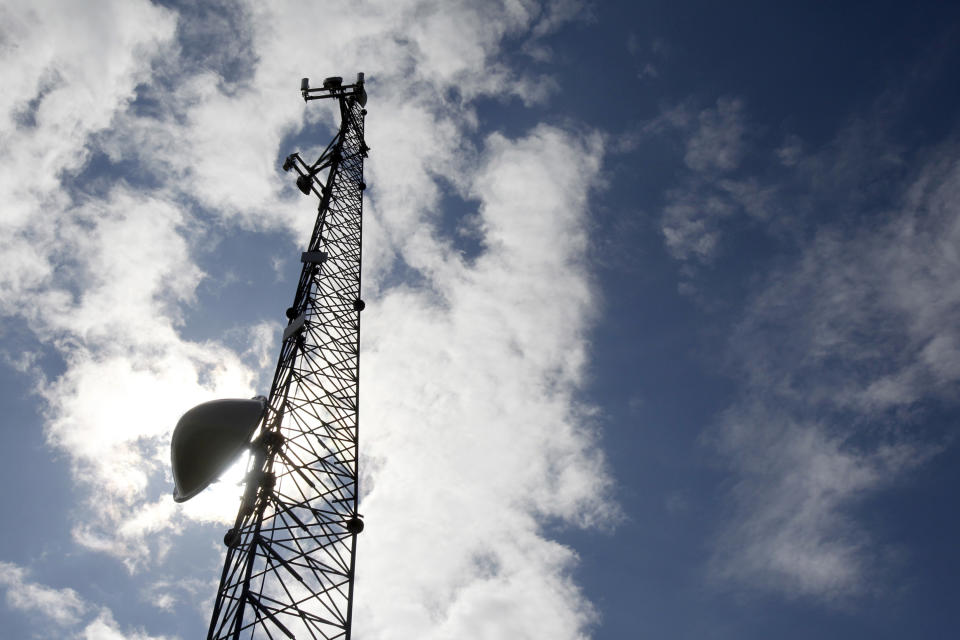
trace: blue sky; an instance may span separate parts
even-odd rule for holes
[[[165,2],[8,3],[1,11],[0,182],[0,387],[7,440],[0,472],[6,544],[0,558],[0,617],[10,638],[198,638],[206,628],[222,560],[222,534],[237,510],[239,467],[190,503],[174,505],[168,461],[170,431],[181,413],[200,401],[266,392],[314,207],[279,168],[284,156],[325,146],[335,122],[330,105],[299,100],[299,78],[367,73],[369,108],[361,399],[365,531],[359,542],[354,638],[944,638],[957,628],[960,519],[954,516],[960,454],[955,440],[960,376],[960,96],[953,72],[960,64],[960,9],[945,3],[852,2],[821,6],[777,3],[552,2],[171,3]]]

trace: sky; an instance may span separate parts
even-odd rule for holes
[[[244,460],[187,504],[173,503],[168,441],[179,415],[201,401],[266,393],[315,210],[280,167],[287,154],[317,155],[338,125],[332,104],[300,100],[299,79],[366,73],[368,102],[360,413],[363,532],[358,541],[354,639],[577,639],[946,638],[960,626],[960,525],[954,492],[960,484],[960,84],[960,5],[938,2],[781,3],[373,0],[354,2],[4,1],[0,11],[0,399],[2,417],[0,611],[4,637],[153,640],[204,636],[223,561],[222,535],[236,515]]]

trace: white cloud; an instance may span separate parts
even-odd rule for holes
[[[365,70],[381,113],[390,113],[391,133],[410,137],[417,153],[407,153],[403,163],[390,160],[374,129],[367,136],[375,152],[371,164],[390,162],[391,174],[400,173],[404,163],[436,162],[430,151],[451,152],[438,144],[456,131],[448,121],[451,115],[471,121],[470,101],[481,95],[518,98],[529,104],[546,99],[555,86],[550,78],[517,74],[496,59],[503,40],[552,30],[580,4],[574,1],[551,4],[443,2],[411,0],[404,2],[378,2],[361,5],[323,6],[293,2],[264,6],[255,2],[241,12],[248,16],[249,37],[256,54],[250,79],[226,91],[220,74],[202,71],[179,81],[172,91],[160,86],[146,91],[158,104],[159,114],[122,118],[105,138],[103,144],[115,160],[135,161],[160,174],[221,215],[253,228],[285,226],[301,237],[306,230],[299,194],[292,193],[276,162],[282,137],[299,129],[305,121],[314,122],[331,116],[324,104],[312,103],[309,108],[296,98],[297,77],[310,74],[299,57],[291,54],[291,43],[309,42],[314,68]],[[160,63],[167,76],[182,73],[186,64],[174,56]],[[399,125],[403,117],[416,119],[415,125],[438,126],[436,132],[419,127],[407,132]],[[316,24],[328,25],[323,38],[316,38]],[[451,91],[456,91],[458,102],[452,104]]]
[[[571,400],[582,379],[587,333],[597,303],[584,270],[586,196],[599,168],[600,139],[579,139],[554,128],[540,127],[519,142],[492,136],[473,181],[487,250],[470,266],[460,263],[457,255],[420,238],[422,249],[437,261],[428,272],[430,289],[391,289],[365,319],[365,368],[363,403],[365,451],[374,467],[373,486],[362,505],[368,524],[361,542],[358,631],[389,637],[430,637],[497,636],[506,627],[520,637],[539,637],[529,620],[551,621],[551,637],[578,637],[593,615],[568,577],[574,554],[537,534],[536,520],[547,517],[582,525],[609,522],[616,514],[604,499],[609,481],[588,429],[589,416]],[[479,618],[493,606],[500,610],[496,621],[477,626]]]
[[[59,211],[68,203],[59,183],[62,173],[79,169],[90,155],[85,145],[89,136],[110,126],[115,112],[129,104],[136,84],[147,77],[148,68],[141,63],[157,52],[174,31],[170,13],[147,2],[94,2],[61,6],[33,2],[6,6],[4,13],[4,47],[0,53],[4,68],[16,72],[5,73],[3,95],[0,99],[0,133],[5,152],[0,160],[0,201],[4,212],[0,219],[0,251],[5,257],[0,273],[0,309],[7,313],[14,311],[22,296],[35,287],[45,286],[51,275]]]
[[[110,549],[109,538],[136,529],[122,525],[144,496],[149,476],[160,468],[170,423],[178,411],[166,402],[160,410],[150,410],[164,394],[197,398],[220,382],[233,393],[249,385],[249,375],[223,347],[183,342],[175,331],[183,305],[191,301],[202,274],[193,264],[183,230],[190,222],[183,209],[163,196],[138,193],[118,182],[101,198],[86,196],[72,200],[68,186],[96,148],[94,137],[114,127],[133,101],[137,84],[148,81],[152,57],[168,50],[174,33],[174,14],[150,4],[94,2],[86,5],[9,7],[4,65],[12,70],[4,93],[2,134],[6,147],[0,181],[4,211],[0,244],[6,259],[0,267],[0,310],[31,328],[43,348],[54,350],[65,360],[66,372],[51,381],[33,367],[40,393],[48,400],[46,433],[50,443],[67,452],[83,495],[88,490],[102,508],[85,512],[98,515],[101,534],[92,537]],[[79,540],[90,536],[92,523],[81,521]]]
[[[0,562],[0,585],[6,589],[6,603],[11,608],[30,613],[37,613],[59,626],[64,627],[78,623],[89,606],[72,588],[57,589],[28,580],[26,570],[12,563]]]
[[[306,125],[321,131],[330,119],[326,105],[299,103],[296,80],[312,71],[367,71],[371,96],[369,189],[365,285],[374,295],[365,319],[364,436],[372,489],[364,505],[370,524],[362,543],[367,629],[406,636],[439,616],[444,634],[477,626],[483,614],[510,597],[510,613],[486,622],[485,635],[538,635],[530,620],[549,618],[553,637],[580,637],[594,615],[569,576],[577,556],[539,533],[543,518],[585,527],[612,521],[616,510],[605,500],[610,480],[592,438],[590,409],[575,401],[584,373],[588,332],[598,304],[585,265],[586,194],[598,184],[602,139],[539,126],[518,141],[493,134],[479,150],[469,140],[479,127],[470,101],[480,95],[531,102],[547,98],[553,85],[549,77],[526,76],[502,65],[498,52],[507,39],[534,42],[580,12],[581,4],[384,2],[338,6],[254,4],[209,27],[212,33],[242,31],[235,53],[250,60],[250,73],[233,83],[224,78],[224,55],[198,65],[174,39],[176,14],[144,3],[96,4],[89,11],[15,10],[16,26],[7,37],[25,52],[9,66],[24,69],[11,85],[2,134],[12,150],[0,183],[5,203],[1,311],[27,324],[41,345],[63,358],[64,372],[36,381],[46,405],[46,438],[69,460],[80,504],[72,532],[79,545],[122,558],[131,571],[149,570],[161,561],[183,523],[232,521],[238,489],[226,480],[181,508],[171,503],[167,483],[169,433],[183,409],[211,397],[252,395],[265,359],[277,332],[261,323],[249,329],[251,348],[240,354],[218,342],[189,341],[180,333],[205,275],[196,265],[198,247],[221,228],[285,229],[301,235],[312,222],[310,208],[276,166],[283,141]],[[487,249],[471,265],[462,261],[438,225],[440,180],[481,203],[479,231]],[[123,635],[107,610],[83,628],[83,638],[111,638]],[[99,152],[112,163],[95,184],[75,184],[86,160]],[[416,291],[389,282],[388,272],[399,260],[425,279]],[[403,578],[417,585],[402,596],[382,591]],[[309,50],[310,71],[290,47]],[[328,38],[316,39],[315,24],[329,24]],[[429,520],[439,523],[428,535],[416,535]]]
[[[125,631],[120,628],[109,609],[103,608],[97,617],[92,621],[75,637],[79,640],[163,640],[169,636],[153,636],[140,629],[129,630]]]
[[[81,543],[126,557],[129,562],[150,552],[143,537],[170,528],[175,511],[169,496],[159,502],[147,492],[149,481],[163,472],[168,463],[169,433],[184,407],[216,395],[254,395],[254,374],[234,352],[216,343],[196,343],[181,339],[176,330],[183,305],[192,301],[202,274],[192,263],[189,245],[180,232],[186,217],[167,202],[117,189],[104,200],[91,200],[64,212],[59,221],[53,259],[58,262],[56,279],[30,296],[33,304],[21,306],[20,313],[40,339],[60,352],[67,370],[54,380],[38,379],[38,390],[47,403],[47,441],[70,454],[73,472],[98,508],[86,510],[86,519],[78,524],[74,534]]]
[[[208,616],[215,596],[216,582],[211,575],[200,578],[188,578],[182,574],[174,577],[163,577],[153,580],[146,586],[140,590],[140,599],[144,602],[165,612],[184,614],[188,608],[195,608],[204,616]]]

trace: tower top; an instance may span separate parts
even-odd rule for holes
[[[364,72],[359,72],[355,84],[344,85],[342,76],[334,76],[326,78],[321,87],[310,87],[309,78],[301,78],[301,93],[305,101],[327,98],[355,96],[361,106],[366,106],[367,96],[364,86]]]

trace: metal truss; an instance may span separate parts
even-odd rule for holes
[[[360,298],[363,165],[368,149],[364,141],[365,92],[362,73],[354,85],[343,85],[340,78],[327,78],[322,88],[310,88],[306,78],[300,88],[305,100],[328,98],[338,101],[341,118],[340,130],[314,164],[307,164],[295,153],[287,158],[282,168],[297,171],[300,191],[320,197],[318,215],[307,250],[301,255],[302,270],[292,306],[287,311],[287,325],[264,419],[253,443],[245,490],[235,525],[224,536],[227,552],[207,640],[251,638],[350,639],[356,543],[363,526],[358,507],[358,398],[360,313],[365,305]]]

